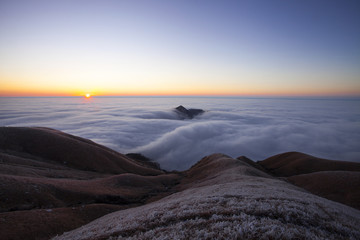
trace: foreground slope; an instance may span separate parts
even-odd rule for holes
[[[176,183],[179,176],[171,174],[167,174],[146,162],[136,161],[126,156],[88,140],[51,129],[43,128],[0,127],[0,225],[1,239],[48,239],[57,234],[76,228],[104,215],[114,211],[144,204],[155,196],[167,193],[170,187]]]
[[[53,238],[57,240],[64,239],[149,239],[240,239],[295,239],[359,239],[360,212],[354,209],[308,193],[284,181],[274,178],[242,161],[220,154],[215,154],[203,159],[183,174],[184,178],[178,187],[180,191],[158,201],[134,208],[124,210],[109,214],[75,230]]]

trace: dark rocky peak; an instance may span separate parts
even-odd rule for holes
[[[177,107],[176,106],[175,110],[179,116],[183,119],[191,119],[200,114],[204,113],[204,110],[200,109],[187,109],[181,105]]]

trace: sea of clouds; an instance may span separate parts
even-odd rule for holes
[[[235,157],[244,155],[254,160],[261,160],[276,154],[289,151],[297,151],[325,158],[360,162],[360,99],[296,99],[274,98],[217,98],[195,97],[124,97],[104,98],[97,97],[92,99],[76,98],[0,98],[0,126],[40,126],[53,128],[89,139],[123,153],[137,152],[159,162],[162,168],[169,170],[184,170],[190,167],[206,155],[219,152]],[[173,109],[180,105],[189,108],[201,108],[206,112],[192,119],[181,119]]]

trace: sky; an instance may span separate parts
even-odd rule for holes
[[[265,1],[202,1],[198,0],[186,1],[107,1],[78,0],[74,1],[0,0],[0,96],[75,96],[89,93],[93,95],[225,95],[328,96],[360,96],[360,1],[335,1],[331,0],[309,1],[287,1],[283,0]]]

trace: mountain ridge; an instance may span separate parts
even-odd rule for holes
[[[190,236],[217,238],[217,232],[221,233],[223,237],[251,239],[265,236],[279,238],[310,237],[318,236],[326,238],[348,239],[360,237],[360,233],[356,227],[360,222],[360,211],[347,206],[357,207],[354,203],[359,202],[359,190],[353,188],[345,182],[354,181],[359,184],[359,171],[333,171],[329,171],[326,160],[295,152],[276,155],[265,160],[257,162],[242,156],[235,159],[220,153],[210,155],[203,158],[186,171],[165,172],[155,164],[142,163],[146,157],[137,155],[126,156],[88,140],[48,128],[32,128],[0,127],[0,199],[0,230],[4,239],[48,239],[64,232],[71,231],[55,239],[103,239],[108,237],[141,239]],[[312,193],[349,205],[348,206],[310,194]],[[290,169],[292,176],[284,177],[284,169]],[[326,188],[327,182],[335,180],[337,184],[332,184],[333,188]],[[301,170],[291,171],[291,166],[303,166]],[[306,168],[312,168],[320,171],[307,173]],[[110,162],[114,168],[103,166],[105,162]],[[305,216],[299,209],[303,209],[311,217]],[[347,180],[343,182],[336,180],[348,176]],[[157,216],[158,222],[146,216]],[[179,230],[184,232],[185,236],[176,235]],[[116,219],[127,219],[127,225],[122,222]],[[274,171],[274,165],[283,171]],[[308,158],[316,162],[308,164]],[[267,224],[272,227],[266,228],[261,224]],[[247,230],[249,226],[254,226],[252,231]],[[66,156],[65,164],[61,156]],[[315,180],[320,184],[310,184]],[[290,226],[288,233],[283,232]],[[134,161],[130,156],[138,158]],[[291,163],[295,161],[295,165],[283,163]],[[341,197],[345,192],[347,197]]]

